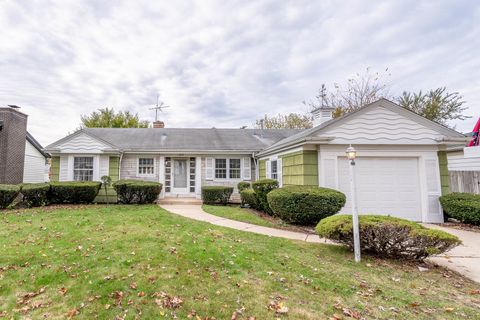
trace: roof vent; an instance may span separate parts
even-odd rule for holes
[[[322,124],[323,123],[332,119],[333,117],[333,113],[336,109],[333,107],[323,106],[315,109],[311,112],[313,116],[313,126],[315,127]]]

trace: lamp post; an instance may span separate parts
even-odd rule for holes
[[[357,202],[356,190],[355,171],[355,166],[356,150],[351,145],[346,149],[346,154],[349,161],[350,180],[351,194],[352,221],[353,226],[354,246],[354,250],[355,262],[360,262],[361,258],[360,247],[359,224]]]

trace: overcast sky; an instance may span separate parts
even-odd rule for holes
[[[157,92],[165,103],[172,106],[160,115],[168,127],[236,127],[250,125],[265,113],[304,112],[307,108],[300,102],[314,97],[323,82],[329,86],[369,67],[374,71],[381,71],[388,67],[391,76],[387,78],[391,94],[446,86],[448,90],[461,92],[467,102],[467,113],[475,118],[454,123],[459,131],[470,131],[480,114],[480,1],[283,1],[219,1],[151,1],[9,1],[1,0],[0,5],[0,105],[17,104],[29,115],[28,130],[45,146],[79,127],[80,116],[105,106],[138,112],[142,119],[154,120],[154,112],[147,109],[155,103]]]

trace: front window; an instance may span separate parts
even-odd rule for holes
[[[223,179],[227,178],[227,159],[215,159],[215,178],[219,179]]]
[[[154,173],[154,159],[152,158],[139,158],[138,161],[138,174],[141,175],[153,175]]]
[[[277,160],[273,160],[272,162],[271,160],[271,178],[277,180],[278,178],[278,173]]]
[[[77,181],[92,181],[93,179],[93,157],[74,157],[74,180]]]
[[[241,164],[240,159],[230,159],[229,162],[230,167],[229,170],[230,178],[233,179],[240,179],[241,175]]]

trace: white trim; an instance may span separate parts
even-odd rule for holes
[[[70,154],[68,155],[67,166],[67,181],[74,181],[74,158],[77,157],[88,157],[93,158],[93,172],[92,181],[100,181],[100,166],[99,155],[97,154],[87,154],[81,153],[83,154]]]
[[[202,158],[199,156],[197,156],[195,161],[195,194],[197,199],[201,199],[201,192],[202,176],[201,172],[202,166]]]
[[[160,156],[159,159],[159,164],[158,169],[159,175],[158,173],[159,179],[159,183],[163,184],[162,185],[162,189],[160,195],[160,199],[163,199],[165,196],[165,158],[164,156]]]
[[[171,166],[171,180],[170,193],[173,194],[180,194],[178,195],[190,194],[190,163],[189,158],[182,158],[178,157],[176,158],[172,158],[171,161],[172,161]],[[185,161],[186,165],[186,188],[176,188],[174,187],[175,183],[175,161]]]
[[[242,172],[243,166],[242,162],[243,158],[244,157],[216,157],[211,159],[213,159],[213,179],[208,179],[213,181],[222,182],[239,182],[244,180]],[[218,159],[225,159],[226,161],[226,178],[216,178],[216,161],[214,161]],[[230,178],[230,160],[233,160],[232,159],[236,160],[240,160],[240,177],[238,178]]]

